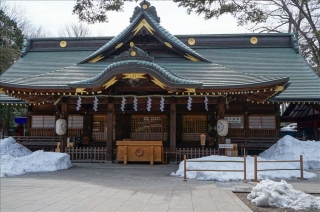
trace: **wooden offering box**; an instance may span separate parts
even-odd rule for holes
[[[162,141],[118,141],[116,142],[117,148],[117,157],[116,162],[123,161],[125,166],[125,163],[126,165],[128,161],[135,162],[150,162],[150,165],[153,165],[155,161],[156,162],[162,162],[164,161],[163,154],[163,146]]]

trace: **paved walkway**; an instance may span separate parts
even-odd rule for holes
[[[169,212],[194,212],[198,211],[203,212],[211,211],[230,212],[251,211],[247,206],[242,203],[230,190],[249,190],[255,183],[219,183],[210,181],[189,180],[185,183],[182,178],[170,176],[170,173],[177,170],[178,166],[173,164],[167,165],[159,165],[151,166],[144,164],[130,164],[126,166],[119,164],[74,164],[73,168],[56,172],[38,173],[31,173],[14,177],[1,178],[1,212],[14,211],[28,212],[31,211],[90,211],[101,212],[106,211],[129,212],[137,212],[141,211],[152,212],[164,211]]]

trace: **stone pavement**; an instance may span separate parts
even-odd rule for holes
[[[54,172],[40,173],[31,173],[14,177],[0,178],[1,207],[0,212],[15,211],[27,212],[32,211],[84,211],[101,212],[106,211],[129,212],[137,212],[141,211],[152,212],[162,211],[171,212],[194,212],[198,211],[203,212],[212,211],[229,212],[252,211],[230,191],[235,190],[248,190],[256,184],[252,183],[219,183],[210,181],[189,180],[185,183],[182,178],[170,176],[170,173],[177,170],[178,166],[173,164],[152,166],[145,164],[131,164],[127,165],[106,163],[107,164],[81,164],[77,163],[71,169]],[[296,183],[304,187],[300,181]]]

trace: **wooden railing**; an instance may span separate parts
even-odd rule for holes
[[[301,180],[306,180],[303,175],[303,155],[300,155],[300,159],[298,160],[279,160],[263,161],[259,161],[257,160],[257,156],[255,154],[254,159],[254,179],[251,181],[257,182],[261,182],[258,179],[258,171],[272,171],[287,170],[300,170],[300,177],[297,178]],[[258,170],[258,162],[260,163],[271,163],[286,162],[284,163],[291,162],[299,162],[300,164],[300,168],[298,169],[296,168],[292,169],[286,169],[282,168],[278,169],[260,169]]]
[[[105,162],[106,160],[106,152],[107,148],[105,147],[99,147],[101,148],[95,147],[84,147],[76,148],[72,147],[70,148],[66,148],[65,153],[66,153],[70,156],[70,160],[73,162],[90,162],[88,163],[95,162]]]
[[[188,171],[205,172],[203,171],[218,172],[244,172],[244,177],[243,181],[246,183],[247,182],[246,175],[246,157],[244,154],[243,161],[233,160],[227,160],[229,161],[223,160],[222,161],[216,160],[187,160],[187,156],[185,154],[184,156],[184,181],[187,181],[187,177],[186,172]],[[186,161],[187,162],[193,162],[198,163],[196,162],[207,163],[231,163],[243,163],[243,170],[238,170],[240,169],[234,170],[228,169],[224,170],[218,169],[220,170],[212,169],[187,169]]]
[[[249,129],[248,132],[248,137],[264,138],[271,137],[277,137],[277,130],[275,129]]]
[[[176,151],[171,153],[169,149],[165,149],[164,153],[165,155],[165,161],[168,162],[168,157],[170,156],[174,159],[176,163],[183,161],[183,155],[187,155],[187,159],[188,157],[189,159],[203,157],[213,155],[217,155],[218,153],[218,151],[212,148],[203,148],[205,149],[199,148],[176,148]]]
[[[60,137],[58,136],[10,136],[11,137],[12,137],[19,143],[26,146],[56,146],[58,141],[60,141]],[[9,136],[5,136],[5,137],[9,137]]]

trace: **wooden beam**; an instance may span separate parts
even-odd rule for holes
[[[224,118],[225,109],[226,109],[225,101],[224,97],[219,97],[218,102],[217,111],[218,109],[217,114],[217,122],[220,119]],[[223,138],[220,136],[218,136],[218,154],[220,155],[224,155],[224,149],[219,149],[219,144],[222,144],[223,142]]]
[[[111,98],[108,99],[109,105],[108,103],[107,120],[107,139],[106,144],[107,148],[106,159],[108,161],[112,161],[113,157],[113,122],[114,110],[114,106],[113,99]]]
[[[63,117],[66,121],[66,129],[67,129],[65,134],[61,137],[63,137],[61,140],[62,143],[60,144],[61,152],[65,152],[65,148],[67,147],[68,129],[68,123],[69,107],[68,98],[64,98],[62,101],[62,109],[61,107],[62,111]]]
[[[170,104],[170,152],[175,152],[176,150],[176,106],[175,99],[172,99],[171,103]]]

